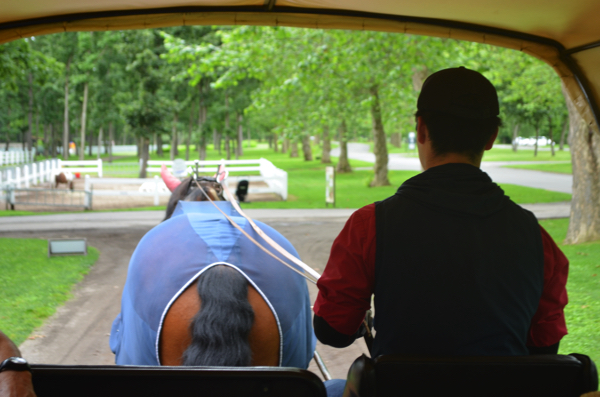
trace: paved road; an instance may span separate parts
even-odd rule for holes
[[[24,354],[33,363],[76,364],[114,364],[114,357],[107,346],[111,322],[120,309],[120,296],[126,277],[129,259],[139,240],[145,233],[161,221],[164,215],[162,211],[132,211],[130,212],[78,213],[37,216],[0,217],[0,237],[58,238],[63,237],[86,237],[91,246],[97,247],[101,253],[99,260],[82,282],[76,286],[73,298],[62,307],[41,328],[34,331],[29,339],[20,346]],[[256,210],[248,209],[247,215],[266,222],[285,235],[296,248],[305,262],[321,272],[327,260],[332,242],[353,210],[349,209],[302,210]],[[501,168],[501,164],[485,164],[484,168],[496,181],[520,184],[553,190],[570,192],[570,181],[551,174]],[[361,354],[367,352],[362,340],[345,349],[334,349],[319,344],[318,348],[334,377],[343,378],[351,362]],[[526,206],[540,218],[564,217],[569,215],[569,203],[552,203]],[[390,158],[390,170],[421,170],[418,159],[392,154]],[[368,145],[350,144],[350,157],[373,162],[375,157],[368,151]],[[309,285],[312,302],[316,296],[316,286]],[[313,372],[318,373],[313,363],[310,368]]]
[[[504,166],[512,164],[531,164],[532,162],[484,162],[482,164],[482,169],[489,174],[494,181],[500,183],[509,183],[522,186],[531,187],[566,193],[572,193],[572,176],[570,175],[520,169],[506,168]],[[422,170],[418,157],[408,157],[395,153],[389,154],[388,168],[391,170],[413,170],[418,171]],[[350,158],[375,163],[375,156],[370,151],[369,144],[355,143],[348,143],[348,154]],[[339,156],[339,147],[331,151],[331,156]]]
[[[129,260],[137,244],[144,234],[161,221],[164,215],[162,211],[132,211],[130,212],[61,214],[40,216],[0,217],[0,237],[49,238],[87,238],[88,244],[100,249],[100,258],[85,279],[76,286],[73,297],[23,343],[20,347],[24,356],[34,363],[63,364],[114,364],[114,356],[107,345],[112,321],[119,311],[122,290],[126,279]],[[264,221],[284,235],[295,247],[304,261],[312,266],[318,272],[322,272],[334,238],[338,235],[348,217],[354,210],[247,210],[248,215]],[[348,368],[354,359],[367,351],[361,339],[345,349],[336,349],[318,344],[317,348],[333,376],[345,379]],[[312,303],[316,299],[317,287],[309,283],[309,291]],[[320,376],[315,364],[311,363],[309,369]]]

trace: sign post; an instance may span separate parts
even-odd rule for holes
[[[335,207],[335,168],[332,166],[327,166],[325,171],[326,181],[326,186],[325,197],[326,207],[328,207],[328,204],[332,204],[333,207]]]

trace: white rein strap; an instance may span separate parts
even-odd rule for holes
[[[239,214],[247,220],[248,220],[254,230],[270,245],[277,251],[306,271],[308,274],[303,273],[278,257],[264,247],[251,236],[247,233],[213,202],[213,201],[198,182],[194,179],[197,186],[218,211],[222,213],[234,227],[241,231],[244,235],[258,247],[271,256],[295,272],[299,274],[308,280],[316,284],[316,281],[320,278],[320,274],[300,260],[292,255],[263,232],[241,209],[226,186],[223,186],[229,200]]]

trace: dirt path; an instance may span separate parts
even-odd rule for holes
[[[139,240],[151,228],[146,225],[115,229],[81,230],[67,232],[0,232],[0,237],[26,237],[30,238],[71,237],[86,237],[90,245],[99,249],[101,254],[97,263],[81,283],[76,286],[73,298],[62,307],[41,328],[34,331],[28,340],[21,345],[24,356],[34,363],[65,364],[114,364],[114,356],[108,346],[109,333],[113,319],[120,310],[120,299],[126,276],[129,259]],[[273,219],[264,221],[285,235],[295,247],[304,261],[314,266],[317,271],[322,271],[328,257],[331,244],[343,226],[346,218],[317,218]],[[333,376],[337,378],[345,378],[347,370],[353,360],[361,354],[367,352],[363,341],[359,341],[345,349],[336,349],[319,345],[318,349]],[[316,297],[316,286],[308,285],[312,302]],[[320,375],[315,365],[311,363],[310,370]]]

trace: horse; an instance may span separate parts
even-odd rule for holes
[[[180,183],[166,175],[163,169],[163,180],[172,193],[164,220],[141,240],[132,256],[122,299],[121,312],[113,323],[110,339],[111,348],[116,355],[116,364],[144,365],[225,366],[287,366],[307,368],[314,352],[316,341],[312,327],[312,316],[306,281],[264,252],[233,226],[216,207],[222,210],[255,240],[262,240],[251,226],[223,197],[223,187],[213,179],[188,178]],[[280,234],[265,224],[255,221],[266,234],[293,255],[298,256],[292,245]],[[205,201],[208,195],[214,203]],[[275,255],[275,249],[266,249]]]
[[[64,172],[60,172],[60,173],[55,175],[55,188],[58,188],[59,184],[59,183],[63,183],[67,185],[70,190],[74,190],[74,184],[73,180],[74,178],[72,173],[68,171]]]

